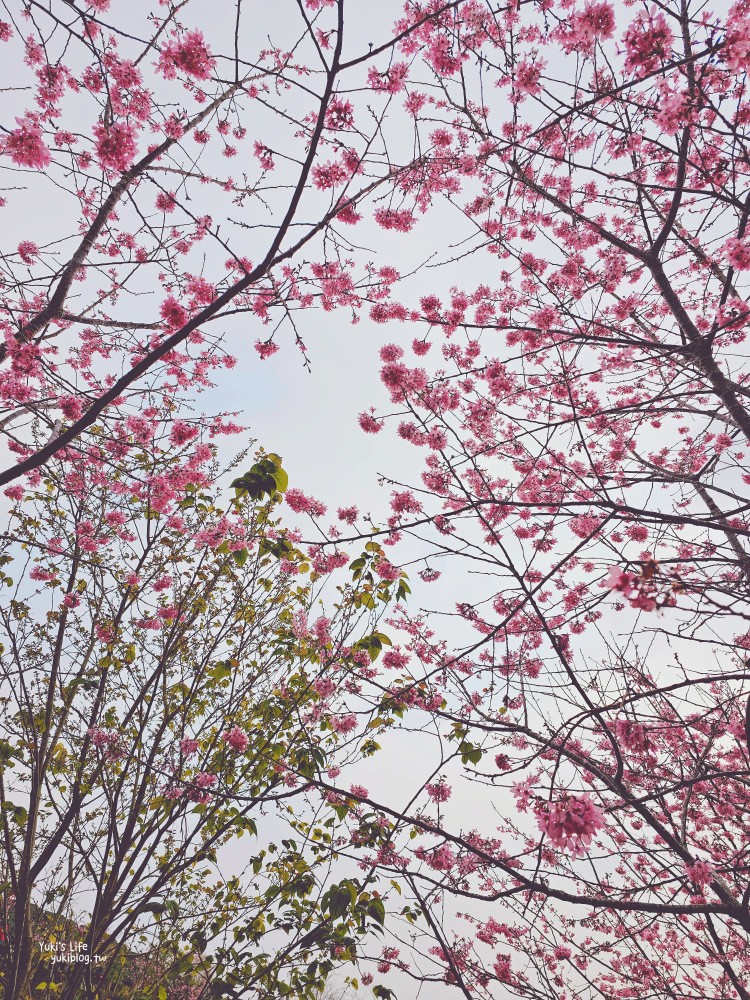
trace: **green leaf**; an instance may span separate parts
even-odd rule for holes
[[[381,899],[375,898],[368,902],[367,907],[368,915],[380,925],[384,925],[385,915],[385,907]]]
[[[347,912],[352,901],[348,889],[344,886],[334,885],[324,897],[323,902],[331,916],[334,918],[343,917]]]
[[[233,552],[232,555],[234,560],[236,564],[240,567],[244,566],[248,558],[249,554],[247,549],[241,549]]]
[[[476,765],[481,761],[483,755],[483,751],[468,741],[463,741],[459,746],[459,751],[461,754],[461,760],[464,765],[470,763]]]
[[[266,538],[262,538],[259,545],[259,554],[262,556],[270,554],[278,559],[287,558],[293,551],[293,547],[289,541],[284,538],[280,538],[273,541]]]
[[[234,990],[225,980],[217,978],[212,981],[209,987],[210,993],[215,997],[223,997],[229,995],[234,995]]]
[[[1,807],[3,811],[12,813],[13,819],[18,826],[24,826],[28,818],[28,812],[26,808],[9,801],[3,802]]]
[[[286,472],[281,466],[281,459],[276,455],[269,455],[253,465],[251,469],[231,483],[231,487],[237,491],[237,497],[247,493],[252,500],[261,501],[266,494],[270,497],[284,492],[288,487],[289,480]]]
[[[155,900],[144,904],[141,908],[141,912],[151,912],[158,914],[165,912],[167,908],[165,903],[160,900]]]
[[[288,487],[289,481],[289,477],[285,470],[279,467],[274,474],[277,490],[281,493],[285,492]]]

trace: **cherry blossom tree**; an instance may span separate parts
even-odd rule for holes
[[[5,599],[2,606],[0,778],[4,926],[11,942],[1,968],[4,997],[102,995],[114,998],[168,989],[176,996],[315,996],[332,968],[355,954],[357,938],[383,922],[384,910],[371,877],[341,886],[330,874],[333,851],[343,819],[314,789],[309,780],[351,756],[351,720],[345,701],[347,671],[368,658],[384,602],[363,602],[365,585],[342,581],[329,615],[319,600],[339,556],[310,559],[280,524],[277,511],[287,480],[277,456],[263,454],[224,500],[211,493],[216,470],[196,460],[176,511],[166,518],[133,493],[127,479],[157,463],[164,474],[184,470],[183,457],[170,450],[166,421],[166,450],[144,451],[99,489],[77,494],[63,462],[48,465],[42,483],[16,504],[0,558]],[[375,752],[359,741],[356,755]],[[345,891],[348,905],[335,905]]]
[[[7,181],[2,203],[8,227],[21,236],[4,249],[0,274],[0,319],[3,331],[0,432],[13,460],[0,473],[0,486],[40,469],[55,453],[100,462],[100,441],[88,432],[102,420],[113,437],[127,431],[127,420],[150,406],[148,393],[167,399],[188,389],[194,393],[236,361],[223,334],[251,327],[260,359],[273,355],[287,334],[307,357],[297,314],[312,307],[348,309],[356,317],[364,301],[387,298],[398,272],[355,254],[350,232],[366,211],[382,231],[410,230],[414,215],[400,204],[420,162],[408,141],[393,149],[383,124],[405,87],[406,64],[397,59],[398,48],[419,27],[457,7],[459,0],[439,4],[402,28],[365,43],[347,28],[344,3],[290,3],[287,14],[268,24],[271,37],[258,44],[258,17],[239,1],[222,7],[209,34],[196,4],[170,3],[116,12],[106,0],[57,6],[28,0],[0,28],[5,64],[13,73],[4,90],[6,122],[0,135],[0,166]]]
[[[404,917],[421,928],[409,948],[387,945],[380,964],[421,979],[450,982],[466,996],[566,996],[749,997],[748,791],[750,738],[747,603],[748,477],[744,470],[750,439],[746,361],[748,240],[747,79],[750,12],[742,3],[718,11],[684,1],[616,10],[610,3],[545,3],[512,8],[469,41],[464,22],[451,33],[451,60],[428,62],[430,85],[443,96],[416,124],[423,146],[439,147],[449,170],[470,161],[471,183],[445,198],[456,214],[451,243],[487,282],[458,285],[370,311],[376,323],[402,319],[422,328],[409,346],[396,340],[381,348],[382,380],[391,397],[391,412],[363,411],[362,431],[379,434],[388,425],[426,456],[420,482],[392,482],[392,517],[383,532],[416,546],[423,581],[436,587],[432,612],[396,616],[406,641],[387,656],[390,673],[373,687],[373,725],[386,730],[399,720],[436,741],[434,774],[405,807],[382,799],[366,801],[394,826],[392,841],[375,860],[412,889]],[[460,805],[473,794],[467,781],[485,787],[489,807],[479,820]]]
[[[391,972],[468,996],[748,998],[749,864],[748,476],[744,469],[750,444],[746,343],[750,9],[744,0],[713,9],[695,0],[613,5],[606,0],[408,2],[379,38],[361,40],[346,0],[305,0],[288,6],[260,50],[241,2],[208,28],[188,4],[163,4],[136,23],[119,21],[106,0],[63,10],[31,0],[1,30],[18,102],[1,143],[9,189],[4,211],[22,220],[29,199],[55,198],[55,225],[44,237],[24,232],[3,259],[0,431],[14,460],[0,476],[30,543],[44,521],[35,503],[54,521],[64,501],[86,509],[113,481],[139,505],[147,537],[184,518],[189,490],[209,459],[203,437],[239,430],[228,413],[206,425],[182,409],[233,363],[241,323],[265,331],[254,343],[259,362],[271,356],[285,337],[306,359],[305,310],[342,308],[373,325],[389,325],[380,365],[391,407],[365,407],[358,420],[365,435],[392,429],[425,457],[420,480],[390,481],[391,510],[375,530],[342,498],[338,525],[320,542],[325,506],[300,487],[285,492],[289,510],[317,528],[293,560],[274,534],[267,554],[290,574],[305,559],[321,578],[350,558],[357,612],[374,611],[395,599],[387,634],[370,624],[346,662],[348,687],[340,691],[327,663],[303,711],[314,712],[319,698],[343,697],[322,733],[360,748],[408,730],[431,774],[403,800],[374,795],[316,759],[313,767],[294,759],[296,728],[285,745],[285,772],[322,793],[345,832],[340,853],[369,873],[379,870],[405,893],[389,926],[399,940],[365,951],[341,942],[343,961],[373,959],[380,976]],[[201,771],[101,766],[116,743],[109,722],[75,716],[87,753],[74,767],[152,785],[170,776],[159,808],[243,813],[264,712],[286,712],[288,692],[271,687],[266,699],[247,698],[247,719],[215,706]],[[327,896],[328,915],[383,914],[360,883],[338,881]],[[189,545],[207,547],[234,574],[234,553],[251,550],[223,523],[217,536],[188,530]],[[106,505],[75,523],[76,551],[97,553]],[[438,224],[442,240],[430,265],[444,264],[439,281],[425,267],[419,227]],[[191,491],[190,516],[213,515],[216,504],[205,481]],[[19,655],[56,648],[41,619]],[[66,585],[63,612],[77,622],[78,604],[100,598]],[[271,477],[268,457],[236,488],[250,495]],[[420,574],[420,605],[408,604],[403,563]],[[277,974],[279,964],[243,966],[244,984]],[[329,646],[302,620],[289,628],[299,642]],[[31,830],[24,814],[6,809],[6,830]],[[89,629],[108,628],[100,606],[87,604]],[[242,781],[232,785],[234,754],[250,753]],[[137,469],[161,427],[159,461]],[[137,711],[125,753],[141,755]],[[141,623],[159,619],[160,600],[138,611]],[[146,651],[150,626],[132,622]],[[388,997],[390,987],[376,983],[375,996]]]
[[[21,579],[3,576],[14,595],[4,617],[3,698],[8,709],[4,749],[4,991],[10,998],[41,989],[64,996],[158,988],[305,995],[321,986],[334,963],[354,959],[356,937],[383,921],[383,905],[364,880],[339,882],[323,872],[346,801],[335,797],[326,813],[287,819],[299,831],[272,860],[267,846],[252,858],[247,877],[200,882],[222,848],[254,827],[253,813],[310,795],[309,783],[327,764],[321,742],[350,745],[357,720],[341,701],[349,660],[371,662],[387,638],[373,629],[345,644],[359,617],[375,619],[391,593],[362,579],[308,627],[304,612],[314,601],[310,585],[348,561],[342,553],[301,552],[270,522],[268,509],[219,508],[211,487],[214,437],[243,430],[227,413],[207,421],[183,408],[234,360],[223,337],[226,328],[252,321],[258,358],[270,357],[287,328],[305,355],[294,314],[315,305],[356,309],[369,297],[385,298],[397,273],[352,260],[348,232],[366,201],[382,230],[410,228],[409,213],[389,206],[401,169],[390,154],[381,130],[405,75],[393,52],[410,28],[369,44],[344,39],[344,4],[299,4],[273,28],[284,38],[257,43],[257,21],[238,3],[218,14],[211,33],[195,3],[111,12],[107,1],[61,7],[30,0],[0,24],[7,79],[0,162],[6,180],[2,205],[11,239],[1,258],[0,434],[10,458],[0,478],[15,509],[5,538],[8,560],[32,553]],[[241,496],[257,502],[284,490],[276,457],[265,456],[236,484]],[[76,943],[102,963],[49,967],[43,935],[58,938],[80,919]],[[317,510],[301,491],[289,490],[289,506]],[[367,91],[356,116],[346,92]],[[359,756],[377,747],[366,739],[357,742]],[[205,924],[206,890],[215,910]]]

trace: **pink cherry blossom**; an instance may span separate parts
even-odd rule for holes
[[[94,747],[105,761],[116,761],[126,756],[120,734],[114,730],[108,729],[103,729],[98,726],[91,726],[88,731],[88,735]]]
[[[284,498],[286,502],[292,510],[298,513],[307,513],[315,517],[321,517],[325,515],[326,511],[326,506],[313,498],[309,497],[297,488],[293,488],[286,491]]]
[[[176,329],[184,325],[188,319],[188,311],[179,303],[175,297],[170,295],[161,303],[160,310],[160,315],[169,328]]]
[[[182,420],[177,420],[173,422],[170,432],[170,439],[171,443],[179,447],[195,439],[199,433],[199,428]]]
[[[383,428],[383,423],[369,413],[361,413],[358,418],[360,427],[367,433],[375,434],[380,432]]]
[[[446,802],[451,795],[451,788],[444,779],[441,779],[434,783],[428,783],[425,788],[430,798],[435,802]]]
[[[397,62],[392,64],[386,72],[380,73],[374,68],[368,69],[368,84],[373,90],[380,91],[384,91],[393,94],[397,93],[403,89],[408,69],[407,63]]]
[[[582,10],[575,11],[569,19],[560,26],[559,37],[566,51],[576,50],[589,55],[593,53],[596,41],[603,40],[613,37],[615,28],[615,19],[613,5],[608,2],[596,2],[596,0],[587,0]]]
[[[239,753],[245,752],[249,744],[249,738],[247,734],[237,726],[233,726],[232,728],[222,734],[222,740],[233,750]]]
[[[375,211],[375,220],[384,229],[406,233],[410,232],[416,222],[413,214],[406,210],[399,210],[380,208]]]
[[[13,162],[17,165],[39,170],[46,168],[51,163],[51,154],[43,139],[41,126],[29,117],[16,120],[18,127],[7,135],[3,141],[2,149],[5,153],[9,154]]]
[[[631,597],[637,584],[637,580],[634,574],[624,571],[621,567],[613,566],[608,570],[607,576],[604,582],[608,589],[620,592],[627,598]]]
[[[45,569],[41,566],[35,565],[31,570],[29,574],[30,579],[42,582],[50,581],[56,578],[56,574],[49,570]]]
[[[214,60],[206,45],[204,37],[200,31],[195,30],[188,32],[180,38],[174,37],[162,46],[158,66],[161,73],[168,79],[174,79],[180,71],[197,80],[205,80],[210,77],[214,64]]]
[[[724,248],[726,259],[730,266],[736,270],[743,271],[750,270],[750,240],[746,239],[732,238],[726,242]]]
[[[257,340],[254,345],[254,347],[261,360],[265,360],[279,351],[279,345],[273,341],[264,341]]]
[[[39,253],[37,245],[33,241],[24,240],[18,246],[18,254],[22,261],[27,264],[32,264]]]
[[[354,714],[349,713],[341,716],[331,716],[329,720],[330,725],[334,732],[344,735],[352,732],[357,726],[357,720]]]
[[[545,802],[537,801],[533,807],[539,829],[546,835],[553,845],[576,856],[582,856],[588,853],[592,838],[604,824],[602,810],[593,802],[588,794],[581,795],[565,795],[553,802]]]
[[[121,122],[116,122],[107,127],[101,124],[94,125],[95,146],[96,154],[100,163],[105,169],[120,172],[127,170],[131,165],[137,154],[137,148],[135,138],[135,130],[132,125]]]
[[[158,210],[163,212],[166,214],[173,212],[177,206],[177,203],[174,195],[167,192],[159,191],[155,200],[155,205]]]
[[[514,77],[514,87],[519,94],[533,96],[541,93],[541,88],[540,79],[545,66],[544,61],[522,61],[517,65]]]
[[[694,863],[685,865],[685,873],[689,879],[701,888],[708,886],[713,880],[715,876],[711,869],[710,865],[701,860],[696,860]]]
[[[179,744],[180,752],[183,756],[188,757],[198,752],[200,744],[197,740],[190,738],[183,738]]]
[[[207,772],[199,772],[194,778],[188,793],[190,800],[199,804],[207,804],[211,799],[211,794],[210,790],[217,784],[218,779],[214,774]]]
[[[626,56],[626,70],[641,75],[651,72],[664,60],[668,58],[673,40],[673,34],[663,14],[653,9],[646,12],[640,12],[627,31],[623,40]]]

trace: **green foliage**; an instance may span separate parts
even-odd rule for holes
[[[402,571],[397,582],[384,579],[378,579],[375,567],[377,562],[384,558],[384,550],[380,544],[372,540],[366,543],[363,553],[349,564],[353,580],[360,583],[361,590],[357,598],[357,606],[363,606],[374,610],[378,603],[387,604],[393,599],[404,602],[411,591],[407,581],[408,577],[406,573]]]
[[[272,498],[287,491],[289,481],[288,476],[282,467],[280,457],[275,454],[269,454],[254,464],[249,471],[233,481],[231,485],[236,491],[236,496],[240,497],[246,494],[252,501],[260,501],[266,496]]]
[[[476,765],[481,761],[483,754],[482,749],[467,741],[462,741],[458,748],[461,755],[461,760],[464,765],[470,763]]]
[[[371,634],[363,637],[354,644],[354,649],[361,649],[366,651],[373,662],[377,659],[384,645],[391,646],[392,643],[388,636],[380,632],[375,632]]]

